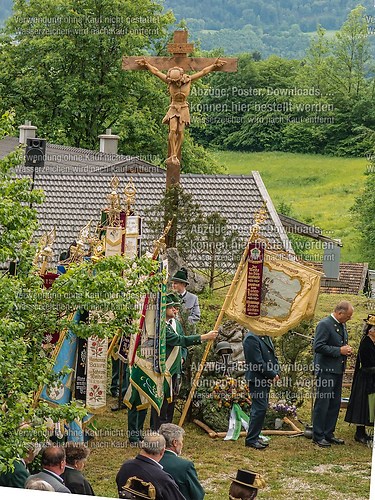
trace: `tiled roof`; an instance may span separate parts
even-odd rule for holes
[[[361,293],[367,293],[369,288],[368,265],[367,263],[340,263],[339,274],[338,280],[321,279],[321,291],[324,293],[338,293],[353,294],[357,295]],[[317,270],[323,272],[323,264],[314,262],[313,267]]]
[[[47,150],[61,152],[61,161],[57,163],[47,161],[44,168],[37,168],[35,174],[35,188],[43,188],[45,195],[45,203],[37,208],[40,227],[36,235],[39,236],[56,225],[57,237],[54,246],[55,255],[66,249],[77,237],[80,229],[91,220],[95,223],[100,220],[100,212],[107,204],[107,196],[110,191],[110,182],[114,174],[120,179],[119,191],[121,193],[132,176],[137,191],[135,209],[137,214],[144,216],[146,209],[158,203],[162,197],[165,190],[165,171],[155,172],[152,164],[149,173],[132,173],[110,168],[119,161],[106,162],[97,159],[96,152],[52,145]],[[202,210],[207,214],[217,211],[226,218],[229,228],[237,230],[244,244],[249,235],[254,213],[260,209],[265,200],[268,212],[267,220],[261,227],[261,233],[279,248],[290,251],[290,243],[266,189],[258,172],[252,172],[252,176],[185,174],[181,175],[181,185],[187,192],[191,193],[195,202],[199,203]],[[10,140],[0,141],[0,156],[14,149],[15,139],[12,148]],[[151,242],[146,220],[144,220],[144,246],[149,247]],[[82,152],[88,152],[86,159],[75,163],[68,153],[86,154]],[[31,175],[31,169],[21,166],[18,170],[18,175],[22,176]],[[145,166],[147,162],[133,160],[140,162]]]
[[[279,217],[288,235],[289,234],[295,234],[303,236],[330,243],[334,242],[337,245],[341,247],[342,245],[341,241],[336,239],[336,240],[323,235],[322,231],[319,227],[310,225],[306,223],[300,221],[294,218],[279,213]]]
[[[49,170],[55,173],[62,173],[84,175],[87,173],[92,173],[105,171],[120,172],[163,173],[163,169],[154,165],[142,158],[116,154],[111,154],[79,148],[52,144],[47,143],[45,158],[45,171]],[[19,144],[18,138],[14,137],[6,137],[0,141],[0,158],[14,150]],[[30,168],[25,168],[26,172],[30,172]]]

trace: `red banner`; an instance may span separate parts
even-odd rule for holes
[[[246,293],[246,303],[245,314],[248,316],[259,316],[260,314],[263,270],[264,252],[264,245],[259,243],[251,243],[249,245],[247,274]]]
[[[41,276],[44,282],[44,285],[46,289],[47,289],[51,288],[56,278],[57,279],[59,276],[59,274],[48,272]]]

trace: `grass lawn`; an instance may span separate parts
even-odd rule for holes
[[[369,498],[371,463],[371,450],[353,440],[355,428],[344,422],[345,410],[341,410],[336,435],[345,439],[346,445],[322,449],[313,444],[311,440],[301,437],[271,436],[270,447],[263,452],[244,447],[244,437],[235,442],[209,438],[205,432],[190,422],[184,425],[186,433],[183,456],[194,461],[200,478],[206,490],[206,500],[227,500],[231,476],[240,468],[259,471],[265,478],[268,486],[259,494],[259,498],[274,500],[326,500],[334,498],[340,500],[362,500]],[[109,398],[108,407],[104,414],[97,417],[99,436],[91,443],[92,453],[88,461],[85,472],[97,495],[117,498],[115,479],[116,474],[123,461],[136,455],[136,450],[128,446],[126,434],[127,428],[126,411],[112,414],[109,408],[114,402],[113,398]],[[361,334],[362,318],[366,317],[370,309],[375,311],[375,302],[359,296],[329,295],[322,294],[319,299],[315,317],[317,321],[332,311],[334,306],[339,300],[346,299],[351,300],[355,309],[354,315],[348,326],[350,341],[354,346],[358,345]],[[212,327],[222,301],[222,292],[212,297],[202,297],[202,330]],[[299,413],[301,421],[310,422],[310,413],[311,401],[307,400]]]
[[[320,227],[325,235],[337,239],[341,239],[343,243],[341,252],[343,262],[356,262],[361,260],[359,251],[358,234],[354,227],[349,210],[364,184],[366,170],[368,162],[365,158],[344,158],[315,155],[306,155],[277,152],[255,153],[247,153],[223,151],[218,151],[213,154],[218,162],[226,167],[228,174],[249,175],[254,170],[259,171],[266,187],[276,208],[283,202],[291,206],[293,213],[296,218]]]
[[[268,486],[258,494],[260,498],[270,499],[307,500],[324,499],[355,500],[368,499],[371,465],[371,450],[353,440],[354,431],[343,420],[345,410],[341,409],[337,434],[346,440],[345,446],[333,446],[329,449],[322,449],[313,444],[311,440],[301,437],[272,436],[268,450],[262,451],[245,448],[243,436],[237,441],[225,441],[211,438],[195,425],[190,423],[184,426],[186,432],[183,456],[194,461],[200,479],[206,491],[205,500],[227,500],[231,476],[235,475],[238,468],[257,471],[265,477]],[[126,412],[114,415],[108,411],[99,419],[99,426],[103,434],[113,434],[94,443],[85,474],[92,484],[97,495],[117,498],[115,479],[116,473],[124,460],[135,457],[135,449],[127,447],[126,432]]]

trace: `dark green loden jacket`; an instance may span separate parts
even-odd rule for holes
[[[18,461],[18,460],[14,462],[14,472],[9,472],[0,474],[0,486],[5,487],[20,488],[24,488],[25,482],[30,475],[30,474],[23,461]]]
[[[182,362],[181,363],[182,355],[181,348],[186,348],[193,345],[197,345],[201,344],[201,335],[195,335],[185,336],[180,322],[176,319],[176,332],[168,322],[166,328],[166,358],[168,359],[174,347],[179,346],[180,348],[176,359],[174,362],[170,371],[172,375],[177,374],[178,376],[181,372]]]
[[[182,458],[173,453],[172,451],[166,450],[159,464],[163,466],[163,470],[172,476],[186,500],[201,500],[204,498],[205,494],[204,490],[199,481],[195,467],[193,462]]]

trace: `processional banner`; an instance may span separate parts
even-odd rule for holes
[[[159,413],[164,397],[164,389],[166,346],[166,283],[163,283],[156,294],[145,297],[146,309],[144,312],[144,318],[140,320],[140,331],[130,339],[129,360],[134,359],[134,363],[130,367],[130,384],[124,399],[125,404],[131,409],[134,405],[138,410],[153,406]],[[166,265],[165,262],[160,261],[158,272],[162,272]]]
[[[259,314],[255,316],[249,315],[248,312],[253,312],[256,308],[253,303],[250,311],[249,306],[249,265],[254,259],[253,246],[249,248],[247,258],[240,272],[237,284],[231,296],[224,306],[224,310],[227,316],[258,335],[280,336],[296,326],[304,319],[309,319],[313,316],[319,292],[321,273],[298,262],[290,260],[286,254],[265,250],[261,274],[258,268],[257,276],[262,275],[259,309]]]

